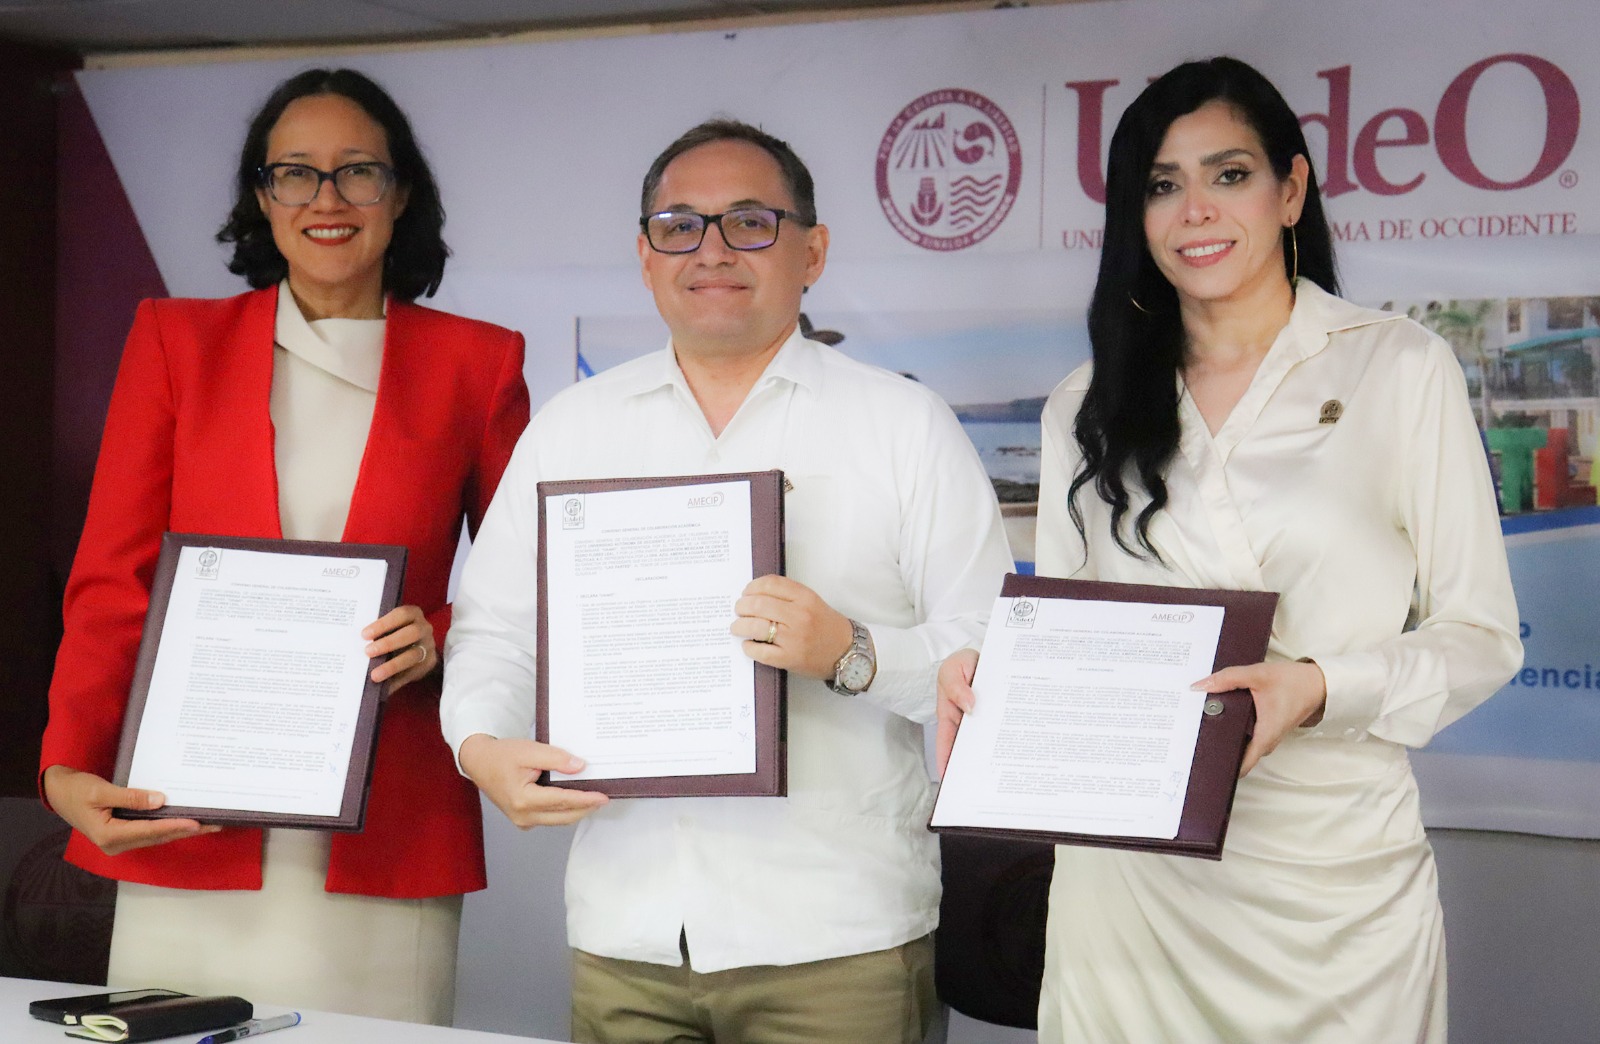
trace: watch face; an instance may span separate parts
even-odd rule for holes
[[[874,664],[870,658],[859,652],[851,652],[842,661],[837,672],[837,682],[844,687],[858,692],[865,688],[872,680],[874,673]]]

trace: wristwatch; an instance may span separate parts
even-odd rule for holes
[[[874,679],[877,668],[874,645],[866,626],[851,618],[852,638],[850,646],[835,665],[833,678],[826,683],[831,690],[842,695],[854,696],[867,689]]]

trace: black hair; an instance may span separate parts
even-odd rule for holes
[[[1311,160],[1300,122],[1276,88],[1258,71],[1238,59],[1219,57],[1178,65],[1148,86],[1122,115],[1111,141],[1107,166],[1105,230],[1097,280],[1088,315],[1094,372],[1073,429],[1084,459],[1068,490],[1068,511],[1081,536],[1085,523],[1075,497],[1086,484],[1111,508],[1111,532],[1119,547],[1132,556],[1161,561],[1148,535],[1152,518],[1168,501],[1164,476],[1179,444],[1178,387],[1185,341],[1176,292],[1157,267],[1146,242],[1144,217],[1151,166],[1172,122],[1212,101],[1224,101],[1259,136],[1273,171],[1280,180],[1288,176],[1296,155]],[[1332,239],[1313,169],[1309,173],[1299,222],[1284,234],[1295,242],[1284,250],[1285,277],[1291,280],[1296,272],[1331,293],[1338,293]],[[1129,482],[1142,486],[1150,500],[1135,517],[1133,545],[1122,530],[1131,503]]]
[[[680,155],[698,146],[725,140],[743,141],[760,147],[774,159],[791,194],[800,222],[811,227],[817,224],[814,184],[810,172],[788,143],[744,122],[725,118],[718,118],[703,122],[687,131],[672,143],[654,160],[644,178],[641,194],[640,212],[643,217],[650,213],[666,167]]]
[[[300,98],[333,93],[358,104],[384,130],[398,188],[408,193],[407,205],[396,222],[384,259],[383,288],[404,301],[434,294],[440,285],[449,251],[441,236],[445,216],[437,185],[406,117],[387,92],[366,75],[351,69],[310,69],[280,83],[249,123],[235,177],[235,201],[227,221],[217,235],[217,241],[235,245],[228,270],[245,278],[251,287],[259,289],[276,285],[287,276],[287,262],[275,244],[268,219],[260,207],[256,193],[261,184],[260,168],[265,164],[268,136],[289,105]]]

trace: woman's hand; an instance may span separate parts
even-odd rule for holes
[[[537,781],[541,773],[548,770],[570,773],[580,771],[585,764],[582,760],[559,748],[527,739],[499,739],[480,733],[469,736],[460,746],[459,759],[461,769],[515,826],[522,828],[573,824],[609,801],[607,796],[598,792],[541,786]]]
[[[979,658],[978,650],[967,648],[954,653],[941,664],[938,673],[936,752],[938,773],[942,778],[948,762],[960,721],[975,705],[975,695],[970,687]]]
[[[398,653],[372,669],[371,680],[384,683],[384,695],[388,696],[404,686],[425,676],[438,666],[439,661],[435,644],[433,627],[420,607],[413,605],[402,605],[362,629],[362,637],[370,641],[365,650],[370,659],[392,653]]]
[[[1226,668],[1195,683],[1194,688],[1209,693],[1246,689],[1251,692],[1256,710],[1256,722],[1252,739],[1246,749],[1240,771],[1242,779],[1260,759],[1274,750],[1286,735],[1299,726],[1314,724],[1321,720],[1326,697],[1326,681],[1319,666],[1309,661],[1286,662],[1278,661]]]
[[[116,855],[129,850],[157,845],[188,837],[217,832],[221,827],[184,819],[124,820],[112,817],[112,810],[118,808],[149,810],[161,807],[166,798],[158,792],[120,787],[96,775],[58,764],[45,769],[43,781],[46,800],[58,815],[108,855]]]

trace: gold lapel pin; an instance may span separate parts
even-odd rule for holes
[[[1343,405],[1338,399],[1331,399],[1324,402],[1320,407],[1318,424],[1333,424],[1339,420],[1343,412]]]

